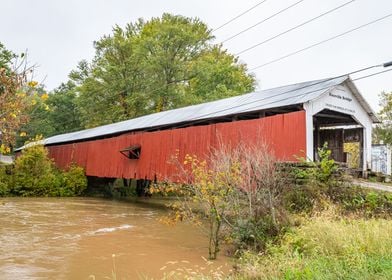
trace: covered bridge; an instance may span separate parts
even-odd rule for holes
[[[58,167],[65,168],[73,162],[85,168],[87,176],[91,176],[111,178],[156,179],[160,180],[169,178],[175,172],[175,167],[167,162],[178,152],[180,157],[190,153],[202,157],[219,144],[235,145],[241,141],[251,143],[263,141],[272,149],[279,161],[295,161],[298,156],[305,156],[310,160],[316,159],[316,149],[327,141],[336,161],[345,161],[343,146],[345,142],[357,142],[360,146],[360,167],[363,171],[370,167],[372,124],[378,121],[374,113],[348,76],[331,78],[295,84],[251,93],[197,105],[152,114],[129,120],[66,134],[58,135],[45,139],[44,144]]]

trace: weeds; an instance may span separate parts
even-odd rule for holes
[[[369,220],[352,220],[322,215],[314,218],[303,225],[285,234],[279,244],[271,244],[267,249],[265,254],[258,254],[251,252],[245,252],[239,260],[237,279],[370,279],[391,279],[392,273],[392,221],[375,219]]]

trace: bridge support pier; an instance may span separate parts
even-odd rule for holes
[[[150,196],[149,193],[149,189],[151,181],[149,180],[139,179],[137,180],[136,181],[136,192],[137,196],[141,197],[144,196]]]

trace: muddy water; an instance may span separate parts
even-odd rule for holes
[[[206,237],[192,226],[181,224],[174,227],[161,224],[157,219],[166,214],[165,210],[145,204],[86,198],[69,198],[65,199],[49,198],[1,198],[0,203],[0,279],[115,279],[155,279],[160,279],[166,273],[173,271],[190,273],[198,271],[220,270],[229,271],[228,259],[223,258],[210,266],[201,257],[207,255]]]

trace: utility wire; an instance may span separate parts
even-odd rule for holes
[[[224,43],[246,32],[263,23],[286,11],[294,7],[304,1],[306,0],[300,0],[283,9],[282,9],[268,17],[247,28],[233,35],[221,42],[222,43]]]
[[[319,15],[318,16],[304,22],[283,32],[272,37],[258,44],[257,45],[265,44],[266,43],[298,28],[320,18],[337,10],[357,0],[351,0],[347,2]],[[227,24],[241,16],[265,2],[267,0],[264,0],[237,16],[231,20],[220,26],[222,27]],[[295,5],[299,4],[300,3],[306,0],[300,0],[290,6],[289,6],[275,14],[266,19],[267,20],[282,12],[287,10]],[[165,85],[161,87],[159,87],[151,91],[151,93],[153,93],[162,89],[167,86]],[[257,46],[255,45],[239,53],[238,53],[234,55],[239,55],[239,54],[251,49]],[[214,31],[220,28],[221,27],[217,27]],[[239,36],[238,32],[237,34],[233,36]],[[251,72],[254,69],[250,69]],[[246,31],[245,29],[242,33]]]
[[[305,86],[293,89],[255,100],[250,102],[216,111],[205,114],[194,119],[195,120],[193,123],[191,118],[191,123],[187,123],[181,126],[176,126],[176,128],[179,128],[206,121],[206,117],[219,113],[238,108],[265,100],[282,95],[292,92],[310,87],[336,79],[341,77],[348,76],[354,74],[374,68],[384,66],[389,64],[385,63],[383,64],[379,64],[370,66],[352,71],[341,75],[326,79],[318,81],[314,83],[306,85]],[[263,105],[268,105],[283,101],[290,98],[302,96],[311,93],[325,89],[331,88],[329,85],[328,87],[307,92],[296,95],[290,96],[289,98],[285,98],[268,103]],[[358,79],[352,80],[354,81],[367,78],[373,76],[381,74],[385,72],[392,71],[392,69],[386,70],[369,75],[357,78]],[[169,124],[156,127],[152,127],[151,130],[155,130],[161,127],[173,126],[172,124]],[[247,108],[247,110],[251,109],[255,109],[260,106],[253,106],[255,107]],[[197,120],[200,118],[205,118],[201,120]],[[260,90],[255,92],[261,92]]]
[[[237,56],[255,48],[266,43],[271,41],[288,33],[299,28],[308,24],[327,15],[336,11],[356,1],[357,0],[349,0],[351,1],[345,2],[345,3],[327,11],[317,16],[305,21],[300,24],[286,30],[263,41],[245,49],[235,54],[235,56]]]
[[[249,69],[249,71],[252,71],[266,66],[282,60],[292,56],[310,49],[338,38],[363,28],[378,22],[388,18],[392,16],[391,12],[390,14],[369,22],[361,25],[339,34],[324,40],[318,42],[288,54],[270,61],[268,62]]]
[[[352,81],[356,81],[367,78],[381,74],[392,71],[392,69],[388,69],[386,70],[380,71],[375,73],[359,77],[352,80]]]
[[[233,38],[241,33],[243,33],[250,29],[283,12],[306,0],[300,0],[289,6],[283,9],[272,15],[268,18],[243,31],[231,37]],[[223,24],[217,28],[212,31],[215,31],[230,23],[240,17],[267,1],[268,0],[264,0],[259,2],[255,5]],[[307,23],[327,14],[332,12],[349,4],[355,1],[356,0],[351,0],[331,10],[326,12],[319,16],[308,21],[307,22]],[[154,93],[165,88],[166,86],[172,84],[170,83],[162,86],[152,90],[150,93]],[[276,38],[290,31],[286,31],[273,37]],[[301,26],[297,26],[293,28],[290,28],[293,30],[300,27]],[[274,38],[271,38],[264,42],[264,43],[273,39]],[[302,25],[306,24],[306,22],[302,24]]]
[[[261,1],[247,10],[230,20],[214,30],[214,31],[226,25],[235,20],[241,16],[252,10],[266,1],[266,0],[262,1]],[[300,0],[293,4],[278,12],[266,19],[264,21],[269,19],[296,5],[300,3],[305,0]],[[334,11],[349,4],[356,0],[352,0],[350,1],[345,3],[323,14],[318,16],[319,17],[325,15]],[[161,87],[159,87],[150,91],[150,93],[153,93],[163,89],[168,85],[164,85]],[[258,68],[263,66],[258,66],[256,67],[249,70],[251,71]],[[309,21],[314,20],[318,17],[314,18]],[[247,31],[248,30],[244,30],[242,33]],[[293,28],[298,28],[299,26],[295,27]],[[284,34],[279,35],[280,34],[276,35],[280,36]],[[261,22],[254,25],[260,24]],[[238,35],[234,35],[234,36],[238,36],[239,34]]]
[[[202,117],[205,119],[200,120],[196,119],[187,121],[185,124],[179,126],[175,126],[175,128],[180,128],[199,123],[207,121],[205,117],[218,113],[237,108],[247,105],[265,100],[274,97],[302,89],[314,86],[318,84],[324,83],[337,78],[346,76],[354,74],[374,68],[383,66],[386,67],[392,65],[392,61],[382,64],[378,64],[362,68],[334,77],[318,81],[314,83],[306,85],[302,87],[297,88],[279,93],[272,96],[265,97],[254,101],[239,105],[209,113],[198,117],[198,118]],[[368,78],[374,76],[387,72],[392,71],[392,69],[389,69],[371,74],[354,79],[351,81],[355,81]],[[173,124],[164,124],[166,125],[154,126],[142,131],[147,132],[154,130],[160,129],[166,127],[173,127]],[[290,96],[290,99],[294,97],[298,97],[318,91],[330,88],[330,86],[324,88],[310,91],[296,95]],[[283,99],[273,101],[273,102],[266,103],[263,105],[269,105],[286,100],[287,98],[281,98]],[[258,105],[247,109],[258,108]],[[160,120],[162,117],[155,119],[154,121]],[[260,92],[259,90],[255,92]],[[71,132],[67,132],[66,134]]]
[[[303,93],[296,95],[288,97],[290,98],[285,98],[268,103],[264,104],[267,105],[268,105],[286,100],[286,99],[290,99],[294,97],[301,97],[307,94],[312,93],[317,91],[326,89],[330,88],[330,86],[328,87],[324,87],[324,88],[311,91]],[[368,78],[374,76],[382,74],[386,72],[392,71],[392,69],[388,69],[386,70],[380,71],[375,73],[363,76],[357,78],[352,80],[353,81],[357,81],[359,80]],[[259,106],[254,106],[256,107],[251,107],[250,109],[256,108]]]
[[[233,18],[228,21],[224,23],[218,27],[212,30],[212,32],[216,31],[231,23],[232,22],[246,14],[260,5],[267,1],[268,0],[264,0],[257,3],[257,4],[246,10]]]
[[[352,80],[353,81],[355,81],[367,78],[381,74],[387,72],[392,71],[392,69],[381,71],[376,73],[360,77]],[[314,92],[331,88],[330,86],[323,88],[298,94],[296,95],[290,96],[290,99],[297,97],[301,97],[307,94],[313,93]],[[184,124],[179,126],[175,126],[175,128],[179,128],[186,127],[190,125],[195,125],[193,124],[201,123],[206,121],[206,119],[202,119],[204,120],[199,120],[189,123]],[[283,101],[289,98],[284,98],[263,104],[265,105],[269,105]],[[260,106],[256,106],[248,108],[247,108],[249,111],[253,109],[256,109]],[[214,114],[218,112],[214,112],[210,114]],[[327,80],[325,80],[321,82],[325,82]],[[228,108],[227,110],[231,109],[232,108]],[[167,125],[165,126],[169,126],[171,125]],[[257,102],[259,101],[254,101]]]

